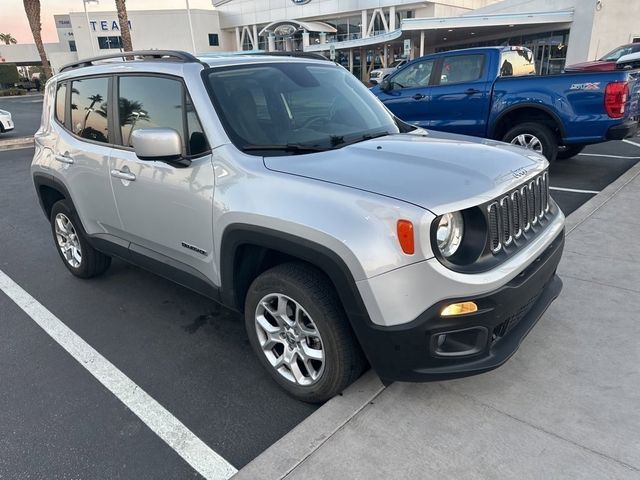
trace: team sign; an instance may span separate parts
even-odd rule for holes
[[[91,26],[93,31],[97,31],[99,27],[99,31],[108,31],[119,30],[119,26],[118,22],[114,20],[112,21],[103,20],[101,21],[91,21],[89,22]],[[129,26],[130,30],[132,28],[131,21],[128,21]]]

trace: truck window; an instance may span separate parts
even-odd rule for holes
[[[499,76],[503,77],[510,76],[517,76],[536,75],[532,52],[528,50],[515,50],[503,52],[501,55]]]
[[[434,60],[426,60],[424,61],[416,62],[404,68],[396,75],[391,79],[394,89],[423,87],[428,86],[433,68]]]
[[[477,80],[481,77],[484,63],[484,54],[472,54],[470,55],[461,55],[446,57],[443,60],[440,81],[440,85],[448,84],[463,83]]]

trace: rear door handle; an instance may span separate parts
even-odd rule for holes
[[[468,95],[472,95],[478,93],[482,92],[481,91],[477,89],[473,88],[468,88],[464,93]]]
[[[415,100],[420,100],[426,97],[424,94],[417,93],[411,97]]]
[[[136,179],[136,175],[130,172],[121,171],[121,170],[114,169],[110,171],[110,175],[115,178],[128,181],[135,181]]]
[[[74,159],[67,154],[56,154],[54,157],[56,161],[66,164],[74,164]]]

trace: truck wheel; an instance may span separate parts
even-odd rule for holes
[[[562,160],[571,158],[579,154],[587,145],[583,145],[580,144],[576,145],[561,146],[558,151],[557,158],[558,160]]]
[[[539,123],[529,122],[517,125],[508,131],[504,136],[503,141],[530,149],[545,156],[550,163],[555,161],[558,151],[557,143],[554,135],[549,128]]]
[[[294,397],[305,402],[318,403],[329,399],[339,393],[359,377],[365,366],[364,357],[351,329],[333,286],[323,273],[309,266],[297,263],[287,263],[276,266],[257,277],[250,287],[245,300],[245,325],[250,342],[261,363],[280,386]]]
[[[60,200],[52,206],[50,221],[55,244],[58,252],[68,270],[74,275],[81,278],[90,278],[104,273],[110,265],[111,258],[94,249],[87,241],[81,224],[74,210],[67,200]]]

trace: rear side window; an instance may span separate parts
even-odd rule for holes
[[[461,55],[446,57],[443,58],[441,75],[440,80],[440,85],[471,82],[480,79],[483,70],[484,58],[484,54],[473,54],[471,55]]]
[[[532,52],[527,50],[519,50],[515,51],[503,52],[501,56],[500,71],[500,76],[504,77],[509,76],[518,76],[535,75],[536,72]]]
[[[108,125],[108,106],[107,102],[109,81],[105,76],[104,78],[91,78],[71,81],[71,128],[74,134],[84,138],[98,142],[108,143],[109,134]]]
[[[67,90],[66,87],[66,83],[62,83],[57,85],[55,103],[55,117],[57,121],[63,125],[65,124],[66,102],[66,94]]]
[[[118,121],[122,145],[129,147],[133,147],[131,135],[135,130],[143,128],[170,128],[176,130],[180,135],[187,155],[192,156],[208,151],[208,145],[202,128],[194,108],[184,89],[182,82],[168,78],[149,76],[123,76],[119,78]]]

